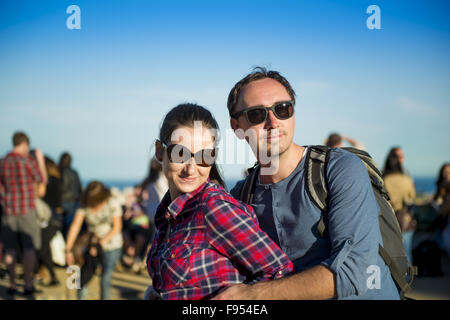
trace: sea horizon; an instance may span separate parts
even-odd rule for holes
[[[426,194],[434,194],[435,188],[436,177],[428,176],[413,176],[413,178],[417,194],[419,195]],[[123,179],[117,178],[115,179],[98,179],[101,181],[109,188],[117,188],[122,191],[126,188],[133,187],[141,182],[145,179]],[[224,179],[228,190],[232,189],[238,181],[243,178],[234,178],[230,179]],[[82,180],[82,187],[84,188],[92,179]]]

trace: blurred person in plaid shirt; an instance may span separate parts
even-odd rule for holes
[[[34,291],[32,284],[33,269],[36,261],[35,250],[39,249],[41,245],[40,230],[37,220],[35,205],[35,183],[46,183],[46,174],[43,154],[39,149],[34,151],[37,161],[37,163],[30,154],[30,141],[27,135],[22,132],[16,132],[13,136],[13,150],[0,160],[0,198],[3,209],[1,234],[5,249],[5,263],[9,272],[10,278],[10,287],[7,292],[10,296],[16,294],[17,286],[15,280],[15,271],[16,249],[19,244],[23,250],[23,260],[25,285],[24,296],[31,296]]]
[[[147,267],[153,282],[153,287],[162,299],[209,299],[228,286],[239,283],[249,283],[282,277],[293,270],[293,265],[286,255],[259,227],[257,219],[251,207],[233,198],[224,188],[224,183],[215,163],[217,152],[217,138],[218,124],[209,111],[202,107],[194,104],[182,104],[172,109],[166,116],[161,128],[159,138],[156,142],[156,158],[162,163],[163,171],[168,180],[169,189],[158,207],[155,218],[157,232],[147,259]]]

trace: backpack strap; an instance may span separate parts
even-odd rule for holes
[[[259,173],[260,167],[259,163],[257,161],[253,167],[248,169],[248,175],[244,182],[243,187],[242,185],[240,196],[240,200],[250,205],[251,205],[253,198],[257,178]]]
[[[309,146],[306,156],[305,172],[306,190],[311,200],[321,211],[322,216],[317,226],[317,230],[322,238],[326,231],[327,207],[327,202],[328,194],[326,181],[325,177],[326,173],[326,166],[328,161],[329,148],[325,146]]]
[[[412,265],[408,266],[407,273],[406,275],[401,272],[396,266],[393,262],[391,257],[387,251],[380,245],[378,250],[379,254],[389,268],[390,272],[396,283],[400,287],[402,295],[403,294],[411,290],[411,285],[415,277],[418,273],[418,268]],[[405,276],[409,276],[410,278],[408,282],[406,281]]]
[[[382,173],[378,169],[377,165],[370,155],[365,151],[351,147],[344,147],[340,149],[342,149],[350,152],[356,155],[360,158],[364,164],[368,172],[372,185],[389,201],[390,199],[387,191],[384,186],[384,182]]]

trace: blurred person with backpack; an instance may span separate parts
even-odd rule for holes
[[[228,97],[228,108],[231,126],[239,139],[246,139],[258,160],[245,180],[239,182],[230,192],[234,197],[252,205],[261,227],[287,254],[294,264],[294,274],[280,279],[248,285],[241,284],[230,287],[215,298],[219,299],[387,299],[398,300],[401,294],[392,277],[398,273],[391,272],[380,252],[383,244],[379,214],[380,208],[374,193],[366,167],[358,156],[340,148],[317,148],[313,146],[300,146],[293,142],[295,124],[295,93],[288,81],[280,73],[259,67],[234,85]],[[310,196],[316,184],[324,188],[316,197]],[[395,245],[403,247],[400,234]],[[376,274],[377,281],[373,284],[371,274]],[[311,182],[310,174],[318,179]],[[391,219],[397,224],[393,211]],[[321,195],[326,195],[326,200],[322,199]],[[309,168],[315,168],[312,173]],[[317,167],[314,163],[322,165]]]
[[[406,252],[410,263],[413,263],[412,248],[414,231],[417,223],[414,218],[410,206],[415,202],[416,192],[413,179],[408,175],[404,171],[403,165],[404,161],[404,151],[399,147],[393,147],[389,152],[385,162],[383,173],[384,182],[390,198],[390,202],[397,216],[401,229]]]
[[[59,170],[61,174],[61,178],[62,206],[64,209],[64,213],[65,219],[63,232],[66,237],[68,229],[72,222],[75,212],[79,206],[79,203],[82,190],[81,182],[79,177],[78,172],[71,167],[72,159],[71,155],[67,152],[65,152],[60,156],[59,165]]]

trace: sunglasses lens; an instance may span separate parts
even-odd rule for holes
[[[284,103],[277,104],[274,108],[275,114],[279,119],[283,120],[292,117],[293,113],[293,107],[292,103],[288,102],[282,102]]]
[[[255,108],[253,109],[248,111],[247,113],[248,121],[253,124],[258,124],[263,122],[264,121],[265,121],[267,114],[267,110],[264,108]]]
[[[167,147],[167,151],[168,157],[171,162],[178,163],[183,163],[187,162],[190,158],[191,156],[191,152],[185,147],[181,145],[175,144],[174,144]]]
[[[203,149],[196,154],[196,163],[201,166],[206,167],[212,166],[216,160],[216,149]],[[197,161],[197,154],[201,154],[201,160],[199,159],[201,161]]]
[[[175,163],[185,163],[189,162],[192,156],[194,156],[195,162],[198,166],[208,167],[213,165],[216,159],[216,149],[204,149],[199,151],[193,155],[190,150],[186,147],[182,145],[176,144],[167,146],[167,151],[168,157],[170,162]]]

